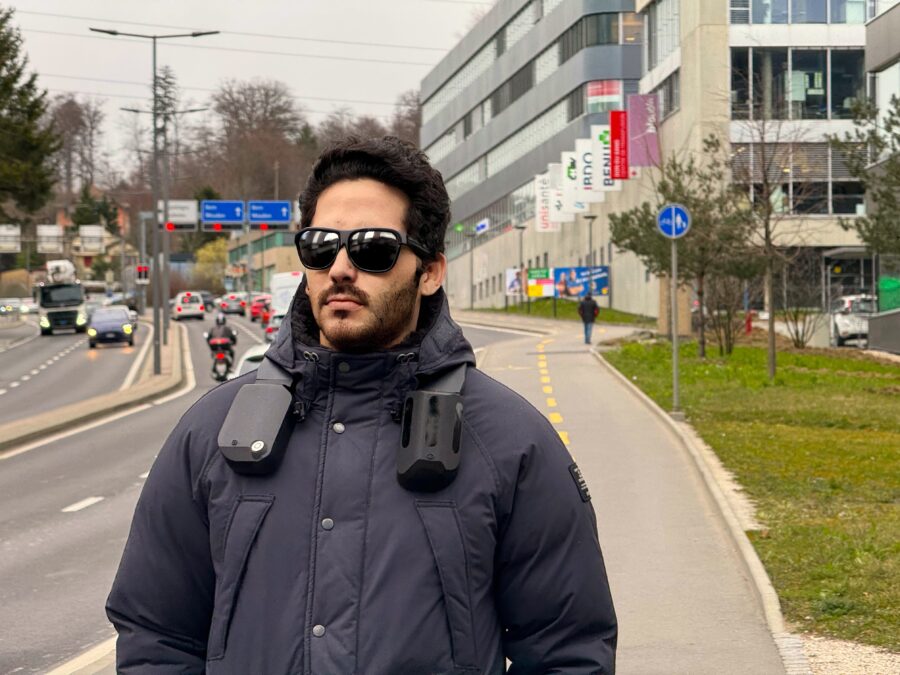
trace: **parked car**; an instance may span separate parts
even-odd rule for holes
[[[20,307],[21,301],[17,298],[0,298],[0,314],[9,315],[15,314],[17,317],[20,312]]]
[[[239,292],[225,294],[221,297],[219,307],[221,311],[227,314],[232,313],[240,314],[242,316],[246,316],[247,300],[247,294]]]
[[[250,347],[243,353],[234,369],[228,374],[228,379],[233,379],[257,369],[262,361],[266,352],[268,349],[268,345],[262,344],[260,345],[254,345]]]
[[[175,321],[187,318],[197,318],[201,320],[205,319],[205,306],[200,293],[198,292],[185,291],[176,295],[172,317]]]
[[[263,311],[266,308],[270,305],[272,296],[268,294],[262,294],[254,297],[252,300],[250,307],[250,318],[252,322],[261,319]]]
[[[127,306],[111,306],[96,309],[90,319],[87,331],[89,348],[94,349],[98,343],[119,342],[126,342],[129,346],[134,346],[134,327],[129,316]]]
[[[30,314],[38,314],[38,305],[33,298],[20,298],[20,304],[19,309],[21,314],[25,315]]]
[[[868,340],[868,320],[870,315],[876,313],[876,305],[875,298],[870,295],[845,295],[835,300],[832,305],[833,329],[834,340],[837,346],[842,346],[849,340]]]

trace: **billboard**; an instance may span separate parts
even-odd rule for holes
[[[0,227],[0,253],[17,253],[21,252],[21,225],[3,224]]]
[[[518,268],[506,268],[505,273],[505,294],[508,296],[513,296],[517,297],[521,295],[523,291],[523,279],[525,279],[527,285],[526,272],[523,268],[521,274]]]
[[[578,172],[577,168],[578,162],[577,157],[575,152],[562,152],[561,157],[562,207],[563,211],[571,213],[586,213],[589,209],[587,203],[582,199],[582,195],[578,185]]]
[[[79,235],[81,242],[81,251],[84,253],[101,253],[103,250],[103,227],[100,225],[83,225],[79,227]]]
[[[566,267],[552,268],[553,288],[557,298],[581,298],[589,292],[595,296],[605,296],[609,294],[609,271],[608,266],[596,266],[592,267],[583,266],[579,267]]]
[[[563,223],[574,222],[575,218],[575,213],[568,212],[563,209],[562,178],[561,174],[563,166],[559,163],[552,163],[547,165],[550,183],[550,221],[554,223]]]
[[[591,138],[595,175],[594,188],[603,191],[621,190],[623,182],[612,178],[611,131],[609,125],[591,125]]]
[[[549,171],[536,176],[534,185],[535,195],[535,229],[539,232],[558,232],[561,228],[559,222],[552,222],[550,218],[551,196]]]
[[[630,151],[630,164],[635,167],[643,167],[658,166],[660,162],[660,150],[657,131],[658,127],[658,102],[656,94],[632,94],[627,97],[628,121],[628,131]]]
[[[46,253],[59,254],[63,253],[63,237],[62,226],[53,224],[36,225],[37,245],[36,249],[38,253]]]
[[[553,297],[554,293],[553,272],[553,268],[536,268],[527,270],[528,298]]]
[[[626,111],[610,111],[609,115],[611,134],[611,178],[623,180],[630,178],[629,165],[628,128],[628,115]]]
[[[578,185],[578,189],[583,201],[590,203],[601,202],[605,200],[604,192],[596,186],[596,178],[591,139],[575,139],[575,151],[577,163],[576,168],[576,178]]]

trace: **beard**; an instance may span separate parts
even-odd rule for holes
[[[392,289],[374,298],[351,284],[337,284],[319,293],[315,307],[320,331],[335,350],[342,352],[357,353],[379,350],[401,341],[410,331],[410,323],[418,298],[418,274],[407,283]],[[323,323],[322,312],[329,298],[338,294],[348,296],[365,308],[353,312],[341,311],[332,312],[334,317]],[[351,314],[362,315],[351,320]]]

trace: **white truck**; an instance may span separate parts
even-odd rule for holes
[[[85,292],[77,278],[75,267],[70,260],[49,260],[46,264],[46,279],[34,287],[34,297],[38,306],[39,320],[41,335],[51,335],[56,329],[73,329],[78,333],[84,333],[87,328],[88,319],[85,309]]]

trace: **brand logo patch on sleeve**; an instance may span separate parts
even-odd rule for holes
[[[591,500],[590,492],[587,484],[579,468],[575,462],[569,466],[569,472],[575,482],[577,488],[583,502],[587,502]]]

